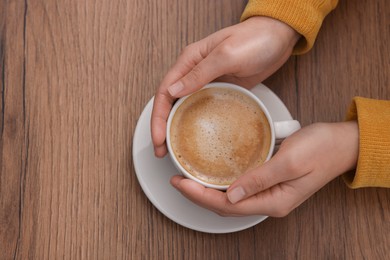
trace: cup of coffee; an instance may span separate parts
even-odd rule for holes
[[[208,84],[200,90],[190,95],[179,99],[174,105],[170,113],[167,124],[167,147],[172,160],[177,169],[186,177],[196,181],[204,186],[221,190],[226,190],[236,179],[249,170],[259,166],[271,158],[275,145],[275,140],[285,138],[301,128],[299,122],[295,120],[280,121],[276,122],[272,120],[269,112],[263,103],[252,92],[234,84],[217,82]]]

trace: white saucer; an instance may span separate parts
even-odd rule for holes
[[[169,181],[171,177],[178,174],[178,172],[170,160],[169,156],[159,159],[155,157],[151,139],[150,126],[151,113],[153,104],[153,97],[147,104],[138,121],[133,138],[133,158],[135,171],[139,182],[145,194],[155,207],[167,217],[179,224],[188,228],[198,231],[210,233],[227,233],[239,231],[254,226],[267,218],[267,216],[233,217],[222,217],[208,210],[201,208],[184,197],[175,189],[170,185]],[[254,94],[260,98],[268,109],[273,119],[279,121],[292,119],[291,115],[286,107],[280,99],[269,89],[265,85],[259,84],[251,90]]]

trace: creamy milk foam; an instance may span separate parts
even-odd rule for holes
[[[267,118],[257,103],[239,91],[215,87],[204,89],[192,95],[182,103],[176,112],[171,125],[170,135],[172,148],[177,159],[184,168],[195,177],[208,183],[219,185],[229,185],[246,171],[263,163],[268,155],[271,142],[271,132]]]

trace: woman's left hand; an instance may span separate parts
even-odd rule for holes
[[[357,121],[337,123],[317,123],[301,129],[283,141],[278,152],[269,161],[245,174],[233,183],[225,193],[214,189],[207,188],[191,180],[175,175],[171,180],[171,184],[190,200],[199,205],[215,212],[220,215],[227,216],[265,215],[279,217],[285,216],[333,179],[356,166],[358,155],[358,147],[359,137]]]

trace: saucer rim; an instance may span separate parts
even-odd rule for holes
[[[136,149],[135,140],[141,130],[143,126],[139,123],[141,119],[148,115],[151,111],[149,112],[150,108],[153,104],[154,100],[154,95],[146,104],[143,109],[137,121],[133,137],[132,148],[132,154],[133,164],[136,176],[139,183],[144,193],[148,199],[163,215],[171,220],[176,223],[184,227],[197,231],[206,233],[219,234],[223,234],[236,232],[241,231],[254,226],[258,224],[268,218],[268,216],[262,215],[258,215],[258,219],[254,221],[250,221],[246,224],[242,224],[233,228],[225,229],[213,229],[209,227],[202,227],[188,223],[178,218],[163,208],[153,195],[153,193],[146,184],[146,182],[139,175],[141,171],[140,166],[136,159]],[[253,93],[259,98],[260,94],[255,92],[267,91],[270,96],[277,101],[278,105],[282,107],[280,110],[284,110],[285,115],[286,119],[293,119],[289,111],[285,105],[278,96],[267,87],[261,83],[249,90]],[[271,118],[273,117],[272,112],[270,112]],[[233,216],[228,218],[234,218]],[[221,217],[222,219],[225,217]],[[196,204],[193,205],[197,206]]]

